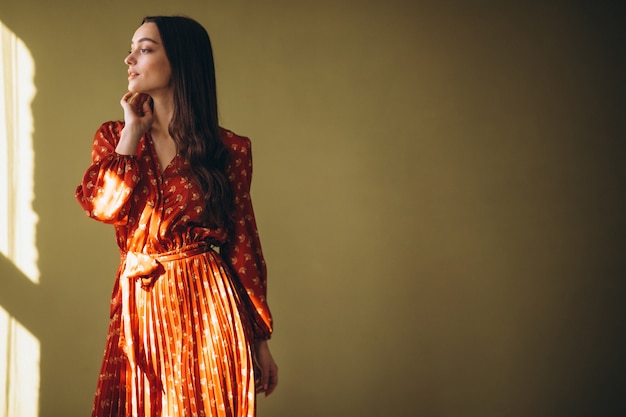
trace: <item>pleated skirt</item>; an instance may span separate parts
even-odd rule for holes
[[[163,262],[163,272],[147,287],[139,280],[130,282],[129,300],[123,301],[132,304],[132,313],[120,306],[113,307],[105,351],[94,402],[92,417],[253,417],[255,413],[255,381],[250,320],[237,289],[219,255],[211,250],[188,257]],[[113,300],[121,299],[120,280],[128,279],[122,275],[116,283]]]

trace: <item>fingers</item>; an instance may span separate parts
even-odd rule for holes
[[[275,363],[272,360],[268,374],[268,377],[265,386],[265,397],[269,396],[275,389],[278,383],[278,369]]]
[[[255,347],[256,351],[256,357],[259,374],[259,378],[257,382],[256,392],[259,393],[264,392],[266,396],[270,395],[275,389],[278,383],[278,368],[272,356],[266,340],[257,342]]]
[[[131,92],[127,92],[123,96],[120,102],[124,112],[124,121],[125,123],[123,131],[132,138],[133,150],[142,135],[150,129],[153,122],[153,113],[151,105],[148,102],[149,96],[145,94],[136,94]]]
[[[151,101],[152,99],[148,96],[145,97],[147,98],[143,101],[142,108],[142,113],[149,116],[152,114],[152,110]]]
[[[133,93],[129,92],[127,92],[122,98],[120,101],[121,106],[126,109],[126,108],[130,107],[129,101],[133,100],[132,99]]]
[[[262,368],[260,386],[257,392],[264,392],[265,396],[269,396],[275,389],[278,383],[278,368],[276,364],[271,357],[262,364]]]
[[[145,94],[137,93],[132,98],[130,102],[134,109],[138,114],[142,114],[144,105],[147,101],[149,97],[149,96]]]
[[[127,123],[133,123],[151,124],[152,112],[151,98],[148,94],[128,92],[123,95],[120,103],[124,111],[124,118]]]
[[[268,388],[269,376],[269,371],[268,364],[263,359],[259,365],[258,371],[260,374],[260,378],[258,378],[256,386],[256,394],[266,392]]]
[[[151,97],[147,95],[140,93],[128,93],[124,95],[123,99],[132,109],[136,114],[143,116],[145,105]]]

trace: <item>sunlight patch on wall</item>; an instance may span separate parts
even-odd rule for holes
[[[34,62],[31,54],[23,42],[12,32],[0,22],[0,66],[2,73],[0,80],[0,252],[10,260],[34,283],[39,283],[38,253],[35,242],[37,217],[31,206],[34,196],[34,154],[32,137],[33,123],[31,104],[36,92],[34,84]]]
[[[37,217],[32,207],[34,196],[34,153],[32,137],[33,121],[30,105],[35,95],[34,78],[34,61],[28,49],[18,37],[0,22],[0,68],[2,72],[0,79],[0,252],[34,283],[39,284],[38,253],[35,242]],[[0,305],[0,417],[37,417],[39,412],[40,358],[40,341]]]
[[[0,417],[38,417],[40,344],[38,340],[24,327],[14,319],[0,306]]]

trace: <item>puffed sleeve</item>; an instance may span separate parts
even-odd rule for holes
[[[269,339],[272,332],[272,317],[266,300],[267,290],[267,277],[266,266],[262,252],[259,236],[250,195],[252,168],[251,141],[247,138],[235,135],[231,132],[227,132],[230,140],[225,141],[230,150],[231,158],[227,170],[235,200],[235,219],[234,229],[226,244],[221,249],[224,260],[236,275],[247,293],[251,302],[255,338],[260,339]]]
[[[87,169],[82,181],[76,189],[75,196],[87,215],[95,219],[106,223],[123,224],[127,219],[130,198],[133,190],[140,180],[137,158],[133,155],[122,155],[115,152],[123,124],[119,122],[106,122],[96,132],[92,147],[91,164]]]

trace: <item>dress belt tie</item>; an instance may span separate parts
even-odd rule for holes
[[[142,287],[147,288],[151,286],[154,282],[164,271],[162,263],[177,260],[196,255],[213,250],[213,246],[206,242],[198,242],[170,251],[161,253],[151,254],[130,251],[125,254],[125,268],[120,276],[130,279],[142,279]]]

